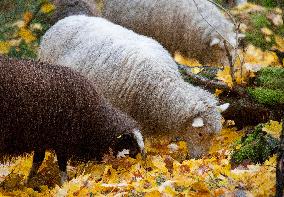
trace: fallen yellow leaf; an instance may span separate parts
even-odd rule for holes
[[[272,30],[268,29],[270,28],[265,27],[263,28],[261,28],[261,32],[265,35],[269,35],[268,36],[273,34]]]
[[[55,6],[51,3],[46,3],[41,7],[40,11],[43,13],[47,14],[53,11],[54,9],[55,11]]]
[[[179,64],[186,65],[190,67],[193,67],[202,66],[198,61],[194,59],[190,59],[182,56],[180,53],[176,53],[174,59],[175,57],[175,59]]]
[[[9,42],[4,41],[0,41],[0,54],[7,54],[9,52],[10,48],[11,47]]]
[[[24,28],[20,28],[19,32],[19,36],[28,43],[30,43],[36,40],[37,39],[36,36],[34,36],[32,32],[28,29]]]

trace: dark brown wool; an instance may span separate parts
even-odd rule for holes
[[[138,127],[135,121],[110,105],[106,100],[99,95],[91,84],[82,76],[69,68],[33,61],[9,59],[0,56],[0,156],[8,155],[13,156],[35,151],[34,162],[41,163],[44,157],[45,150],[50,149],[55,151],[61,171],[66,171],[66,162],[71,156],[81,160],[100,160],[104,153],[108,152],[110,147],[115,153],[124,149],[130,149],[130,153],[137,154],[140,150],[138,145],[134,138],[132,131]]]

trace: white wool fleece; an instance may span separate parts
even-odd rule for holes
[[[217,132],[221,129],[221,116],[219,111],[216,106],[217,102],[214,96],[208,92],[198,87],[195,87],[183,81],[180,75],[176,64],[168,52],[156,41],[147,37],[139,35],[118,25],[116,25],[102,18],[96,17],[90,17],[82,16],[71,16],[61,20],[48,30],[46,34],[43,36],[40,48],[40,60],[71,67],[87,76],[95,84],[98,89],[112,104],[136,119],[145,131],[152,133],[165,132],[174,132],[178,131],[185,132],[186,135],[190,135],[194,132],[211,134]],[[201,128],[194,128],[191,126],[195,117],[201,117],[204,121],[204,126]],[[198,144],[199,140],[190,139]]]
[[[236,45],[236,35],[234,29],[234,25],[228,21],[216,6],[207,0],[179,0],[105,0],[103,14],[102,16],[115,23],[130,29],[140,34],[154,38],[173,54],[177,51],[188,57],[197,59],[203,64],[209,63],[213,64],[218,63],[226,63],[227,61],[226,54],[224,49],[223,38],[224,38],[235,47]],[[217,32],[218,31],[223,36],[220,36]],[[234,48],[228,47],[232,50]]]

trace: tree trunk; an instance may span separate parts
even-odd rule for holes
[[[283,197],[284,181],[284,118],[283,116],[282,123],[282,132],[280,138],[280,143],[279,147],[277,160],[276,173],[276,197]]]

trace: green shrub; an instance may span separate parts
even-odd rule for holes
[[[263,87],[275,90],[282,90],[284,93],[284,68],[280,68],[266,67],[268,68],[263,68],[259,71],[257,73],[257,77],[256,81],[257,85]]]
[[[259,28],[267,27],[271,26],[271,24],[269,20],[268,20],[264,14],[260,13],[256,13],[252,15],[251,18],[252,25],[256,28],[261,29]]]
[[[249,2],[251,2],[261,5],[265,7],[272,8],[278,6],[279,6],[277,0],[249,0]]]
[[[249,95],[256,101],[259,103],[270,106],[280,104],[284,104],[284,94],[283,90],[275,90],[259,87],[253,88],[249,87],[247,90]]]
[[[256,126],[254,132],[250,133],[243,137],[234,144],[233,150],[231,154],[231,162],[235,164],[240,164],[245,161],[251,162],[254,163],[262,163],[266,160],[273,154],[274,154],[278,147],[279,143],[279,141],[270,135],[263,131],[262,132],[263,125],[261,124],[257,126]]]

